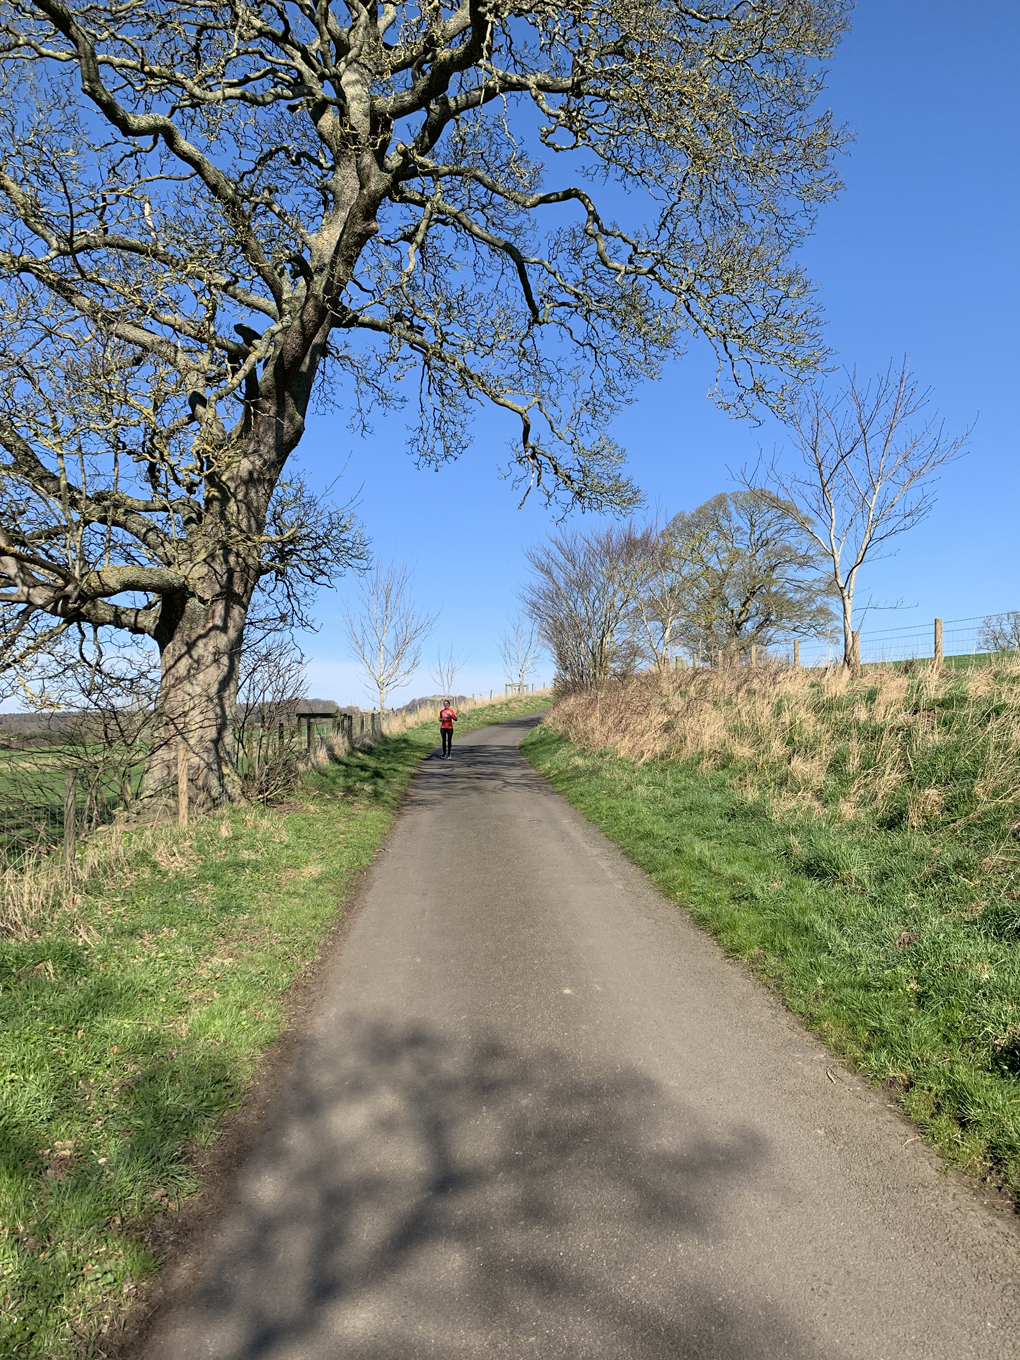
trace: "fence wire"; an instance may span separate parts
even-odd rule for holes
[[[54,850],[64,842],[69,818],[73,818],[72,840],[110,823],[137,804],[152,731],[140,728],[133,742],[100,742],[92,735],[72,737],[73,714],[62,728],[44,715],[0,715],[0,870]],[[303,763],[315,758],[320,748],[351,749],[406,730],[410,726],[437,716],[444,699],[432,696],[404,709],[380,711],[351,709],[323,712],[308,709],[305,699],[290,700],[269,721],[240,719],[235,735],[238,771],[250,797],[259,802],[281,794]],[[492,701],[492,690],[487,695],[457,696],[456,707],[465,711]]]
[[[862,665],[879,664],[894,664],[934,658],[936,649],[936,625],[933,619],[929,624],[892,629],[861,629],[859,633],[860,660]],[[987,664],[1004,654],[988,647],[985,635],[988,615],[942,621],[942,660],[949,666]],[[798,647],[801,667],[818,668],[842,664],[843,657],[842,636],[826,640],[803,640]],[[769,654],[778,660],[793,663],[794,649],[791,644],[769,648]]]

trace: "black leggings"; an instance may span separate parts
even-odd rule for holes
[[[441,729],[442,743],[442,750],[444,756],[452,754],[452,741],[453,733],[452,729]]]

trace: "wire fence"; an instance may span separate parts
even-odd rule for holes
[[[996,645],[988,627],[989,615],[948,620],[934,619],[930,622],[896,629],[861,629],[856,633],[859,664],[864,665],[892,665],[937,658],[950,667],[988,664],[1012,649]],[[796,648],[793,643],[768,649],[769,655],[778,660],[808,668],[821,668],[843,664],[843,640],[841,636],[824,640],[802,640]]]
[[[86,730],[74,730],[74,715],[40,716],[34,727],[26,715],[17,715],[14,725],[0,714],[0,866],[13,866],[61,848],[70,862],[77,839],[137,808],[151,742],[151,728],[139,727],[135,743],[102,743]],[[240,721],[236,734],[237,770],[251,799],[266,801],[280,794],[301,769],[319,760],[351,750],[437,717],[444,698],[434,697],[399,710],[306,711],[301,700],[290,701],[268,720]],[[162,813],[188,822],[190,753],[185,742],[178,742],[178,784]],[[506,686],[504,690],[456,698],[456,705],[462,712],[503,698],[506,693],[545,692],[536,686]]]
[[[26,855],[44,853],[63,842],[69,825],[79,834],[86,834],[112,821],[118,811],[137,793],[140,771],[132,789],[124,789],[122,780],[98,767],[94,747],[90,759],[82,760],[82,750],[57,742],[20,737],[13,741],[6,733],[0,745],[0,861],[15,863]]]

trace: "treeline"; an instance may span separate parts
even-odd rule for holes
[[[533,574],[523,591],[523,601],[555,663],[560,681],[585,688],[648,666],[672,665],[678,657],[691,662],[713,659],[720,652],[735,665],[755,647],[764,648],[782,639],[828,636],[835,625],[833,581],[817,543],[800,522],[795,508],[768,491],[750,489],[717,495],[693,511],[680,513],[663,525],[609,525],[584,532],[562,531],[526,554]]]

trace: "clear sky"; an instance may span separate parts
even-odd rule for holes
[[[1009,0],[858,0],[852,25],[830,72],[826,101],[856,137],[841,166],[846,188],[824,211],[800,258],[817,284],[836,361],[869,374],[906,355],[922,384],[931,385],[949,431],[975,426],[967,456],[944,472],[931,519],[899,540],[899,553],[862,575],[860,599],[901,608],[867,616],[864,628],[887,629],[1020,608],[1016,519],[1020,498],[1017,422],[1020,227],[1018,178],[1020,3]],[[490,417],[477,422],[475,445],[462,460],[437,472],[417,470],[405,451],[402,416],[376,420],[372,437],[352,436],[342,418],[313,417],[300,454],[311,483],[324,485],[349,458],[340,491],[360,491],[359,511],[378,557],[411,560],[421,601],[442,612],[436,639],[471,654],[457,690],[503,688],[496,644],[525,571],[521,548],[549,532],[553,516],[537,500],[518,510],[512,487],[498,478],[514,428]],[[641,390],[613,424],[613,434],[628,450],[630,470],[652,507],[670,515],[733,487],[731,471],[784,444],[781,426],[731,420],[705,397],[715,369],[708,348],[693,342],[686,356]],[[339,614],[349,581],[319,598],[320,631],[302,642],[310,658],[310,692],[342,702],[366,702],[368,696],[347,653]],[[424,672],[401,693],[406,697],[435,689]]]

